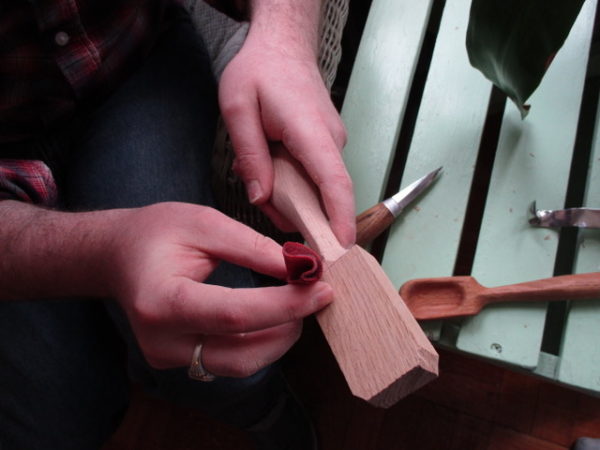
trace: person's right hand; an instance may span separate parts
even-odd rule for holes
[[[285,277],[285,266],[280,245],[211,208],[179,203],[163,203],[130,211],[118,225],[121,229],[116,242],[116,276],[112,289],[127,315],[145,357],[151,366],[162,369],[189,366],[195,346],[203,341],[202,363],[214,375],[240,377],[249,376],[280,358],[300,336],[302,318],[321,309],[332,300],[332,289],[322,281],[305,287],[289,285],[277,287],[234,289],[202,283],[222,259],[279,278]]]
[[[303,44],[306,39],[293,39],[285,32],[286,39],[277,38],[274,28],[277,22],[252,26],[242,48],[226,67],[219,82],[219,99],[222,115],[229,131],[236,156],[233,169],[245,183],[250,202],[261,208],[277,226],[285,231],[291,231],[287,218],[271,204],[274,175],[269,143],[281,143],[300,164],[318,189],[333,231],[342,246],[349,247],[354,243],[356,234],[354,197],[352,181],[342,158],[342,150],[346,141],[346,131],[340,116],[332,102],[319,70],[314,49]]]

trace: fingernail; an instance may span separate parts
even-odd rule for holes
[[[318,283],[321,285],[317,291],[314,295],[313,299],[315,304],[323,306],[330,303],[333,299],[333,290],[329,284],[323,283]]]
[[[255,203],[261,198],[262,194],[262,189],[259,182],[256,180],[250,180],[247,184],[246,186],[250,203],[254,204]]]
[[[348,250],[349,249],[355,245],[356,239],[356,234],[354,233],[348,233],[343,242],[343,247]]]
[[[356,227],[349,227],[351,228],[346,228],[339,232],[339,241],[342,246],[346,249],[350,249],[355,243],[356,239]]]

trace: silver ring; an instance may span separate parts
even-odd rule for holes
[[[191,364],[188,370],[188,376],[192,379],[204,382],[210,382],[215,380],[216,376],[207,371],[203,366],[201,361],[202,353],[201,353],[203,344],[199,343],[195,348],[193,354]]]

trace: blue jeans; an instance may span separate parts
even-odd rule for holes
[[[211,384],[193,381],[187,377],[186,368],[171,370],[153,370],[145,362],[123,313],[115,302],[84,299],[0,302],[0,450],[97,449],[116,428],[127,406],[130,380],[140,384],[149,392],[188,405],[193,405],[218,418],[242,427],[250,426],[266,413],[281,387],[271,368],[246,379],[221,378]],[[58,143],[49,138],[44,144],[47,148],[60,147],[59,156],[52,161],[61,174],[59,181],[63,206],[73,211],[142,206],[163,201],[181,201],[213,206],[213,199],[210,187],[210,161],[218,112],[215,85],[204,48],[189,22],[181,19],[165,33],[143,66],[102,103],[75,126],[57,136]],[[249,270],[223,263],[207,281],[232,287],[253,286],[255,281]]]

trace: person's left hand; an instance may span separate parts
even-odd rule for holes
[[[260,33],[252,33],[252,27],[248,37],[240,51],[227,66],[220,80],[219,95],[222,114],[230,135],[236,155],[234,169],[245,183],[251,203],[258,205],[280,228],[290,230],[289,224],[269,203],[273,181],[273,168],[268,145],[268,141],[281,141],[291,154],[300,162],[319,189],[333,230],[341,244],[348,247],[355,241],[355,216],[352,184],[343,162],[341,153],[346,140],[346,131],[339,115],[331,101],[316,64],[314,53],[306,50],[305,46],[291,42],[287,46],[276,45]]]

